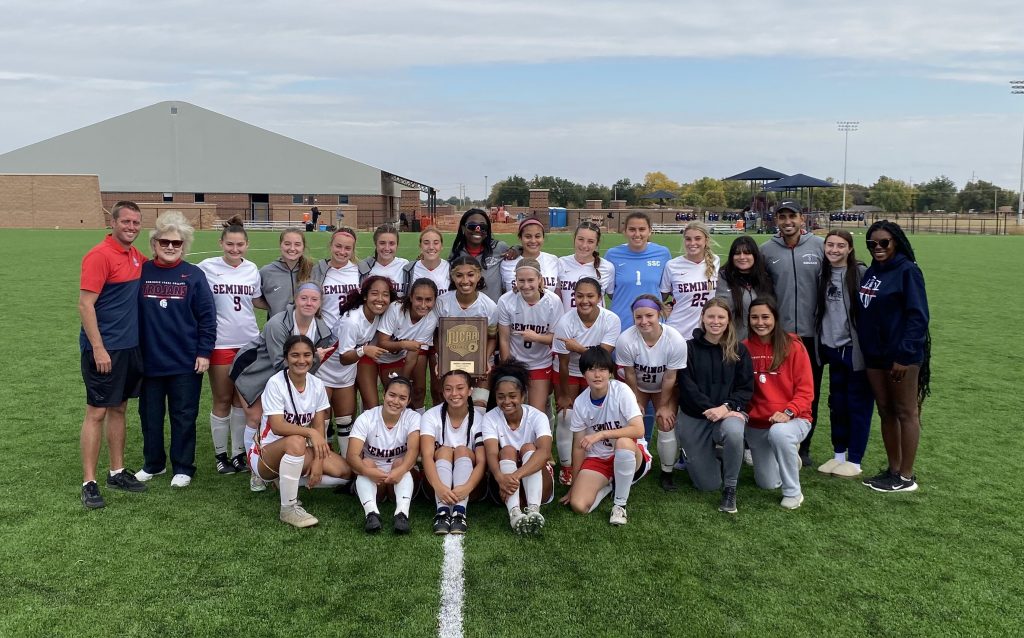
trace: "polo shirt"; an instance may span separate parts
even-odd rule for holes
[[[146,259],[134,246],[124,247],[108,234],[105,239],[90,250],[82,260],[80,290],[98,294],[95,306],[98,327],[105,349],[110,351],[134,348],[139,345],[138,314],[138,297],[142,264]],[[83,327],[80,332],[80,347],[82,351],[91,351],[92,347],[87,338]]]

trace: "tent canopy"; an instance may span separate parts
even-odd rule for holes
[[[784,174],[761,166],[756,167],[729,177],[723,179],[733,181],[768,181],[777,180],[788,176]]]
[[[640,197],[643,199],[674,199],[678,197],[678,195],[669,191],[663,190],[658,190],[651,193],[646,194]]]
[[[793,190],[801,188],[829,188],[838,187],[838,185],[833,183],[808,176],[804,174],[799,173],[788,177],[781,178],[763,187],[765,191],[775,192]]]

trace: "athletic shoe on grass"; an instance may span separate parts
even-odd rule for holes
[[[845,462],[832,458],[827,461],[818,467],[817,471],[824,474],[832,474],[834,469],[840,465]]]
[[[145,470],[141,470],[135,473],[136,480],[143,482],[147,482],[156,476],[162,475],[166,473],[166,468],[165,468],[153,473],[146,472]]]
[[[258,475],[258,474],[254,472],[250,474],[249,486],[251,492],[264,492],[267,488],[267,482]]]
[[[887,480],[881,480],[873,482],[868,486],[872,489],[879,492],[911,492],[917,490],[916,476],[913,476],[909,479],[905,479],[897,473],[892,473]]]
[[[627,524],[628,520],[626,509],[624,506],[617,505],[613,505],[609,519],[609,523],[616,526],[621,526]]]
[[[81,496],[83,506],[88,509],[97,509],[105,507],[105,502],[99,491],[96,481],[89,481],[82,487]]]
[[[558,479],[560,484],[567,487],[572,485],[573,477],[572,471],[571,467],[562,466],[559,471]]]
[[[447,509],[440,509],[435,515],[432,528],[435,535],[447,535],[451,530],[451,520],[449,512]]]
[[[372,512],[366,515],[364,532],[371,534],[375,534],[381,531],[382,525],[380,514],[376,512]]]
[[[874,476],[864,480],[862,484],[878,491],[892,491],[889,489],[884,489],[888,486],[890,486],[895,479],[899,478],[898,473],[891,472],[887,467]]]
[[[399,513],[394,516],[393,527],[395,533],[404,535],[410,533],[410,525],[408,517],[405,513]]]
[[[523,525],[524,529],[524,533],[533,534],[538,534],[542,532],[546,522],[544,517],[539,511],[539,506],[535,506],[528,505],[523,512],[525,519]]]
[[[216,469],[219,474],[233,474],[237,472],[232,463],[227,457],[226,453],[220,453],[215,456],[216,462]]]
[[[804,496],[801,492],[799,495],[788,497],[783,497],[780,504],[784,509],[794,510],[800,507],[804,500]]]
[[[291,506],[282,506],[280,509],[280,520],[293,526],[299,528],[305,528],[313,526],[317,524],[318,520],[303,509],[301,505],[297,503]]]
[[[183,474],[175,474],[171,480],[171,487],[178,488],[183,488],[189,486],[191,482],[191,477],[187,475]]]
[[[520,534],[524,533],[526,517],[519,507],[514,507],[509,513],[510,526],[515,533]]]
[[[468,530],[468,524],[466,516],[463,512],[455,512],[450,519],[450,534],[459,535],[465,534]]]
[[[894,491],[903,492],[912,492],[918,490],[918,485],[916,481],[916,475],[912,475],[909,479],[903,478],[901,475],[899,485],[894,485]]]
[[[231,464],[235,470],[236,473],[240,473],[249,472],[249,468],[246,460],[245,455],[240,453],[231,459]]]
[[[736,498],[736,487],[723,487],[719,508],[719,511],[732,514],[737,513]]]
[[[661,488],[667,492],[673,492],[677,490],[677,486],[674,484],[672,472],[661,471],[659,480]]]
[[[107,486],[116,489],[132,492],[141,492],[146,491],[147,487],[145,484],[136,479],[134,473],[127,469],[123,469],[122,471],[114,475],[108,475],[106,482]]]

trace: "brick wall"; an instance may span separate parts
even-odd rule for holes
[[[528,216],[532,216],[538,218],[542,223],[545,230],[550,229],[549,200],[549,189],[529,189],[529,206],[530,212]]]
[[[98,177],[94,175],[0,175],[0,227],[13,228],[101,228],[105,226]]]

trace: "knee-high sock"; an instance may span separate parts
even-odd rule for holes
[[[542,491],[542,480],[541,471],[538,471],[523,477],[521,484],[526,497],[527,505],[539,507],[541,501]],[[522,455],[522,462],[525,465],[533,455],[534,451],[529,451]]]
[[[573,410],[564,410],[559,413],[557,427],[555,430],[556,446],[559,459],[559,465],[562,467],[571,467],[571,462],[573,435],[570,426]]]
[[[351,432],[353,420],[351,416],[335,417],[333,421],[338,442],[339,454],[346,459],[348,446],[348,439]]]
[[[244,446],[244,451],[246,454],[246,458],[248,458],[248,452],[252,447],[257,431],[255,427],[251,427],[247,424],[244,430],[243,438]]]
[[[593,512],[599,505],[603,500],[612,490],[612,485],[608,484],[603,487],[598,491],[592,504],[588,512]]]
[[[406,472],[401,480],[395,486],[396,506],[395,515],[402,514],[409,515],[409,510],[414,487],[414,482],[411,472]]]
[[[246,425],[245,411],[242,408],[232,407],[229,420],[231,439],[231,458],[243,453],[244,432]]]
[[[657,448],[662,472],[672,472],[678,456],[679,448],[675,431],[664,432],[659,430],[657,434]]]
[[[370,513],[379,513],[377,505],[377,485],[364,476],[361,475],[356,478],[356,491],[366,515]]]
[[[502,473],[509,474],[515,472],[517,468],[515,461],[506,459],[499,460],[499,468]],[[517,490],[504,501],[509,512],[514,508],[519,507],[520,503],[520,490]]]
[[[471,457],[460,457],[455,460],[452,482],[453,487],[463,485],[468,482],[473,470],[473,463]],[[468,502],[468,495],[467,498],[460,500],[458,503],[464,510]]]
[[[229,428],[229,417],[220,417],[210,413],[210,420],[211,432],[214,449],[216,455],[223,454],[227,452]]]
[[[629,495],[634,475],[636,471],[636,452],[631,450],[619,449],[615,450],[614,465],[614,473],[615,477],[614,486],[614,502],[616,505],[625,506],[628,500]]]
[[[294,456],[286,453],[282,458],[278,469],[279,477],[279,482],[280,502],[282,507],[287,507],[295,505],[304,462],[304,456]]]
[[[442,484],[447,487],[453,487],[453,468],[451,462],[445,459],[435,461],[437,473]],[[448,507],[448,505],[442,502],[442,501],[435,491],[435,500],[437,508]]]

